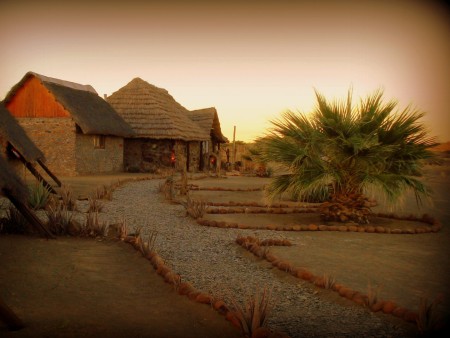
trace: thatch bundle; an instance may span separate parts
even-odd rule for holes
[[[111,105],[127,123],[131,125],[136,134],[134,137],[157,139],[165,139],[189,141],[205,141],[210,139],[210,129],[205,130],[191,120],[188,116],[188,110],[177,102],[167,91],[150,84],[140,78],[136,78],[108,97],[107,100]]]

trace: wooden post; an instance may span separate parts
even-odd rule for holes
[[[46,181],[34,167],[31,163],[25,160],[23,160],[23,161],[25,165],[28,169],[44,186],[45,187],[51,192],[49,193],[57,194],[53,187]]]
[[[62,186],[61,182],[50,170],[42,161],[38,159],[37,161],[40,165],[46,172],[54,181],[60,188]]]
[[[235,170],[236,158],[236,147],[235,140],[236,130],[236,126],[234,126],[233,135],[233,167]]]
[[[34,213],[29,207],[14,197],[9,191],[5,190],[3,190],[3,191],[5,195],[22,215],[27,219],[27,221],[37,229],[43,232],[47,238],[51,238],[54,239],[55,237]]]

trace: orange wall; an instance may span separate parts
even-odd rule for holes
[[[6,104],[6,106],[13,116],[18,117],[70,117],[69,113],[65,110],[61,104],[57,102],[52,94],[41,83],[37,78],[31,77],[18,89],[11,101]]]

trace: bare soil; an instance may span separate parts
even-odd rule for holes
[[[306,268],[316,275],[327,275],[334,276],[338,282],[366,294],[369,284],[380,287],[379,295],[382,299],[391,300],[404,307],[417,311],[422,297],[434,300],[437,296],[442,299],[441,310],[444,315],[450,318],[450,247],[450,195],[448,191],[450,184],[450,167],[448,163],[442,166],[431,166],[427,168],[425,179],[434,194],[432,199],[423,201],[422,207],[418,207],[413,194],[405,194],[403,204],[399,206],[394,206],[380,199],[380,205],[374,208],[374,212],[395,212],[401,215],[415,215],[420,216],[425,213],[438,218],[443,223],[443,229],[438,233],[403,235],[345,232],[293,232],[267,231],[266,238],[287,236],[293,243],[293,247],[275,247],[270,249],[274,254],[293,263],[294,266]],[[247,214],[209,214],[204,218],[254,226],[269,225],[286,226],[294,224],[324,224],[318,214]],[[218,202],[236,201],[234,202],[256,201],[262,203],[267,202],[263,192],[203,191],[193,191],[193,196],[209,201]],[[395,229],[415,228],[425,224],[415,221],[408,221],[377,217],[370,217],[371,225]],[[253,188],[258,178],[228,177],[223,184],[227,187],[229,182],[241,182],[228,185]],[[259,179],[262,186],[268,183],[268,179]],[[204,186],[214,186],[206,180]],[[203,186],[203,181],[199,181],[198,185]],[[253,181],[249,185],[246,181]]]
[[[126,336],[147,337],[228,337],[239,336],[239,332],[208,306],[195,303],[179,295],[156,274],[149,263],[129,245],[111,240],[97,241],[91,239],[61,238],[52,241],[31,237],[1,235],[0,240],[0,296],[25,321],[27,328],[11,334],[0,322],[0,336],[23,337],[49,336],[54,337],[102,336],[107,337]],[[393,235],[345,232],[291,232],[267,231],[267,238],[286,236],[293,241],[294,246],[272,248],[274,253],[317,274],[327,274],[336,277],[337,281],[359,291],[366,291],[368,283],[381,286],[380,297],[396,301],[400,305],[416,310],[421,296],[433,298],[441,293],[444,298],[444,313],[450,314],[449,270],[450,262],[450,198],[447,190],[450,185],[450,165],[430,167],[425,178],[436,193],[432,203],[426,203],[420,210],[416,207],[413,196],[405,194],[405,205],[401,212],[418,214],[428,213],[439,218],[444,225],[440,233],[408,235]],[[271,214],[231,214],[227,215],[206,215],[211,218],[248,224],[269,223],[279,225],[294,223],[307,224],[319,222],[316,214],[275,215]],[[61,178],[64,183],[69,184],[78,196],[88,196],[98,185],[109,184],[118,180],[144,176],[124,174],[70,178]],[[262,191],[245,192],[211,191],[191,191],[193,197],[215,202],[267,202]],[[269,183],[269,179],[246,177],[229,177],[220,179],[191,180],[190,183],[205,187],[222,187],[249,188],[262,187]],[[404,226],[404,222],[385,219],[373,219],[374,223],[397,227]],[[341,302],[345,301],[334,294],[319,291],[318,296]],[[273,269],[274,278],[290,280],[288,275]],[[397,210],[385,204],[375,208],[376,212]],[[248,259],[250,264],[265,264],[257,260]]]
[[[9,332],[4,324],[0,321],[0,337],[239,337],[241,333],[209,306],[192,302],[186,297],[179,296],[153,269],[149,262],[128,244],[109,239],[101,241],[91,239],[69,238],[60,238],[52,240],[24,236],[2,235],[0,239],[0,296],[24,322],[26,327],[20,331]]]

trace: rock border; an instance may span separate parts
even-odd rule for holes
[[[287,231],[326,231],[349,232],[371,233],[386,234],[410,234],[437,233],[442,229],[442,225],[440,221],[425,213],[422,217],[417,217],[412,215],[403,217],[393,214],[377,213],[373,216],[393,219],[415,221],[427,224],[416,228],[410,228],[402,229],[396,228],[392,229],[387,227],[367,225],[337,225],[297,224],[285,226],[279,226],[274,224],[255,226],[233,222],[218,221],[199,218],[196,220],[198,225],[224,228],[236,228],[241,229],[264,230]],[[312,211],[305,211],[301,213],[309,213]],[[310,207],[304,210],[311,210]]]
[[[295,277],[311,283],[320,288],[327,289],[324,277],[315,275],[306,269],[295,267],[287,260],[282,260],[273,254],[267,252],[256,237],[248,236],[241,236],[236,239],[236,243],[259,258],[264,259],[275,267]],[[332,291],[337,292],[340,296],[352,301],[359,305],[364,306],[373,312],[381,312],[392,315],[411,323],[416,323],[419,317],[418,313],[398,305],[393,300],[378,300],[369,307],[367,304],[369,296],[338,283],[334,283],[328,289]]]
[[[190,282],[182,282],[182,276],[176,273],[166,264],[164,259],[154,250],[147,250],[141,236],[128,235],[125,237],[119,237],[119,239],[132,245],[134,249],[140,252],[150,263],[158,275],[162,277],[166,283],[170,284],[179,295],[188,297],[188,299],[194,302],[211,306],[217,312],[221,315],[236,328],[242,330],[238,314],[223,300],[197,289]],[[290,338],[285,334],[266,327],[262,327],[256,330],[258,338],[278,337],[285,338]],[[289,241],[271,240],[273,241],[266,241],[264,245],[291,245]]]

